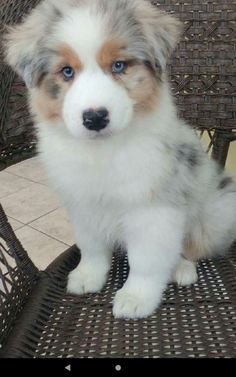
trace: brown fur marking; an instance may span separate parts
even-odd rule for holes
[[[60,63],[64,65],[63,66],[67,65],[73,68],[75,71],[80,72],[83,68],[83,66],[78,56],[70,47],[66,45],[63,45],[58,48],[58,53],[59,57],[61,57],[63,61]]]
[[[56,120],[61,119],[61,111],[63,103],[64,98],[66,93],[72,84],[73,80],[67,82],[63,78],[61,71],[63,67],[68,66],[72,67],[77,75],[80,73],[83,67],[81,62],[79,58],[73,50],[69,46],[64,45],[57,47],[56,54],[55,63],[53,67],[51,72],[43,76],[38,86],[34,91],[31,96],[31,107],[34,114],[35,112],[40,120]]]
[[[57,99],[59,97],[61,90],[60,86],[56,81],[56,79],[51,78],[47,78],[44,83],[44,88],[47,93],[51,96],[51,98]]]
[[[185,258],[191,261],[196,261],[202,258],[210,256],[209,240],[209,236],[208,235],[203,228],[200,233],[199,232],[197,236],[195,235],[191,235],[191,234],[185,239],[184,244],[184,252],[183,254]]]
[[[159,94],[159,89],[158,82],[154,74],[143,64],[137,64],[134,66],[129,67],[125,75],[121,78],[121,82],[125,85],[130,97],[134,100],[134,108],[136,112],[142,113],[146,113],[153,110],[156,106]]]
[[[100,50],[97,55],[97,61],[101,68],[106,71],[110,71],[111,69],[112,63],[118,60],[127,60],[128,58],[127,54],[125,52],[125,42],[121,40],[113,40],[105,43]]]
[[[134,101],[134,108],[136,112],[142,113],[146,113],[153,110],[156,106],[157,100],[159,94],[157,76],[156,78],[155,73],[146,62],[141,62],[136,60],[129,56],[125,50],[125,41],[117,40],[112,40],[104,44],[97,56],[97,61],[103,70],[111,73],[111,69],[112,63],[119,60],[123,60],[127,62],[127,69],[125,73],[118,75],[113,75],[114,79],[119,83],[124,86],[130,96]]]
[[[35,89],[31,96],[31,106],[33,113],[36,113],[40,121],[43,120],[57,120],[61,118],[61,111],[65,93],[66,93],[68,87],[68,83],[59,82],[59,78],[52,78],[49,73],[43,80],[39,88]],[[55,93],[56,92],[59,94],[55,95]]]

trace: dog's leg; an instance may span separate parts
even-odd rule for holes
[[[197,271],[196,267],[196,263],[188,260],[182,257],[181,257],[173,273],[171,281],[176,283],[181,286],[187,286],[196,283],[198,279]]]
[[[78,245],[81,250],[81,260],[77,268],[76,268],[69,274],[68,281],[67,289],[68,293],[77,294],[94,293],[100,291],[106,283],[107,276],[111,265],[112,253],[111,249],[109,249],[107,245],[97,238],[95,238],[93,234],[88,234],[87,238],[84,234],[77,237],[78,241]]]
[[[184,230],[184,215],[176,209],[164,207],[166,208],[148,209],[137,212],[127,219],[126,230],[127,228],[126,240],[128,248],[128,257],[130,268],[130,272],[127,280],[122,289],[117,292],[114,301],[113,314],[118,318],[142,318],[152,314],[159,304],[160,304],[163,292],[166,287],[175,266],[182,251],[182,247]]]

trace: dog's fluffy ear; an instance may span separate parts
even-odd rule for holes
[[[147,1],[143,1],[137,0],[137,12],[139,20],[142,22],[145,32],[146,36],[155,56],[156,63],[163,71],[166,67],[167,61],[178,42],[183,31],[183,24],[176,18],[166,13],[159,10],[154,6]]]
[[[5,60],[24,80],[28,87],[32,87],[36,85],[41,75],[47,71],[50,51],[45,46],[45,39],[48,35],[50,26],[53,21],[60,16],[60,12],[50,2],[43,2],[32,11],[30,15],[26,17],[22,24],[13,27],[9,27],[4,37],[5,55]]]

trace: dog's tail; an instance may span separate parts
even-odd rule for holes
[[[187,259],[195,261],[196,260],[207,257],[211,257],[215,255],[222,255],[227,251],[236,239],[236,183],[228,179],[227,183],[222,181],[216,193],[211,196],[208,200],[198,219],[198,221],[191,226],[191,230],[186,238],[184,255]]]

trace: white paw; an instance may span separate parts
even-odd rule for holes
[[[172,277],[172,281],[177,283],[178,285],[183,286],[187,286],[196,283],[198,279],[197,271],[195,263],[187,260],[183,258],[181,258],[174,272]]]
[[[157,300],[138,296],[138,295],[131,293],[123,287],[117,293],[114,299],[113,308],[113,315],[117,318],[135,319],[140,318],[144,318],[152,314],[156,308],[157,308],[158,304]]]
[[[98,269],[92,268],[87,268],[80,266],[79,266],[69,274],[68,278],[67,291],[68,293],[75,294],[79,295],[89,293],[95,293],[101,291],[104,286],[106,282],[107,276],[107,274],[97,270]]]

